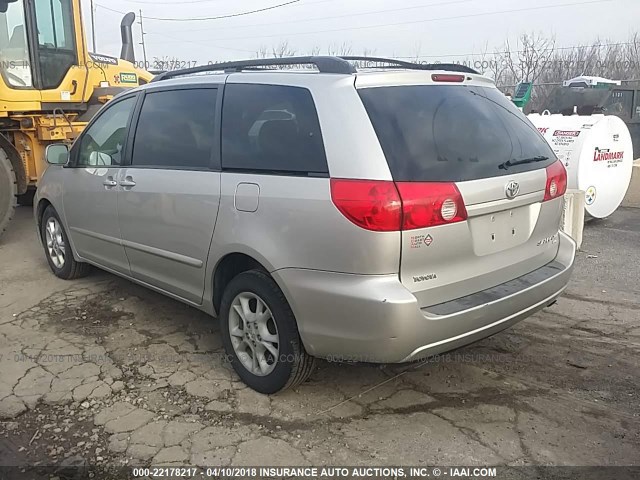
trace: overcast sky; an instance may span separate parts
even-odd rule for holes
[[[159,57],[175,57],[183,61],[203,63],[230,59],[251,58],[261,46],[269,48],[286,40],[300,54],[307,54],[316,46],[325,52],[329,46],[349,45],[356,55],[367,49],[380,56],[410,57],[418,54],[426,60],[460,60],[468,54],[499,49],[508,38],[514,43],[519,35],[533,32],[556,37],[556,45],[564,47],[591,43],[598,38],[618,42],[626,41],[632,32],[640,30],[640,0],[322,0],[301,0],[276,9],[239,17],[206,21],[160,21],[145,17],[173,18],[177,19],[227,15],[269,7],[293,0],[185,0],[172,2],[168,0],[95,0],[97,52],[118,56],[120,51],[119,25],[122,14],[104,9],[101,5],[122,12],[142,10],[146,34],[147,58],[150,62]],[[90,0],[82,0],[90,46]],[[133,37],[140,42],[140,29],[136,23]],[[142,49],[136,45],[137,59],[142,60]]]

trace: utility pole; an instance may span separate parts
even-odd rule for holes
[[[93,53],[96,53],[96,40],[95,19],[95,11],[94,0],[91,0],[90,4],[91,8],[91,17],[92,35]]]
[[[144,67],[146,70],[147,66],[147,57],[146,50],[145,37],[146,33],[144,32],[143,23],[143,16],[142,11],[140,8],[139,15],[139,21],[141,33],[141,37],[142,41],[140,43],[142,46],[143,51]]]

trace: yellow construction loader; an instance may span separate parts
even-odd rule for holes
[[[153,75],[136,67],[131,27],[135,19],[134,13],[127,14],[121,22],[122,50],[120,58],[88,52],[82,18],[80,0],[0,0],[0,236],[6,228],[14,213],[16,202],[26,204],[31,202],[39,179],[46,168],[44,153],[47,144],[73,141],[102,106],[121,90],[149,82]]]

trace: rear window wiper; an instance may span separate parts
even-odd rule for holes
[[[533,157],[515,160],[509,160],[499,165],[498,169],[507,169],[513,166],[525,164],[545,161],[550,158],[546,156],[537,156]]]

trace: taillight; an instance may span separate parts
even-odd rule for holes
[[[546,168],[547,178],[545,192],[544,201],[548,201],[562,196],[566,193],[567,185],[567,173],[565,168],[561,161],[557,161]]]
[[[429,183],[397,182],[397,187],[403,204],[403,230],[410,230],[459,222],[467,219],[467,211],[462,196],[454,183]]]
[[[331,193],[333,202],[341,213],[353,223],[368,230],[377,231],[388,231],[411,230],[458,222],[466,220],[467,214],[462,196],[454,183],[426,183],[356,180],[331,179]]]
[[[353,223],[365,229],[375,231],[395,231],[400,230],[402,214],[401,201],[394,182],[388,181],[353,180],[331,179],[331,193],[333,202],[340,212]]]
[[[449,74],[432,74],[432,80],[435,82],[463,83],[465,79],[465,75]]]

